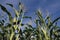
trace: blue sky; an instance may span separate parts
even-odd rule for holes
[[[6,7],[10,12],[14,13],[10,7],[6,5],[7,2],[10,3],[12,3],[17,10],[18,8],[18,2],[21,1],[21,2],[25,7],[27,10],[26,9],[27,13],[24,15],[33,16],[33,18],[35,18],[35,14],[34,14],[37,9],[42,9],[40,10],[44,13],[42,14],[45,15],[47,9],[50,14],[52,18],[53,19],[59,16],[60,16],[60,0],[1,0],[0,3],[1,5],[2,3],[5,7],[6,6]],[[60,22],[57,23],[60,24]],[[0,11],[0,13],[1,13],[1,12]],[[13,15],[13,14],[12,13],[12,15]]]

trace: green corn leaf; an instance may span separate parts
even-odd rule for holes
[[[11,22],[12,17],[10,13],[9,11],[8,13],[8,11],[4,6],[0,4],[1,9],[8,14],[9,19]]]
[[[5,12],[7,12],[6,8],[0,4],[1,9]]]
[[[22,6],[21,2],[19,2],[19,10],[20,16],[22,12],[23,14],[23,8],[24,10],[23,4]]]
[[[10,40],[12,40],[14,35],[14,33],[13,31],[10,37]]]
[[[46,40],[50,39],[48,37],[47,30],[44,30],[42,27],[41,31],[42,30]]]
[[[8,5],[12,7],[13,7],[13,5],[8,3],[5,3]]]
[[[25,25],[21,23],[21,26],[23,26]]]
[[[44,24],[44,21],[41,11],[40,12],[38,9],[37,14],[42,24],[43,22]]]
[[[26,24],[29,28],[33,28],[32,25]]]
[[[26,16],[22,17],[25,18],[33,19],[31,18],[33,17]]]
[[[10,16],[11,16],[11,15],[4,6],[0,4],[1,9],[5,12]]]
[[[18,17],[19,17],[19,12],[14,8],[12,4],[7,3],[7,5],[11,6],[12,7],[13,7],[15,14],[16,12],[15,16]]]
[[[45,23],[47,20],[46,26],[47,24],[49,30],[50,27],[49,26],[51,23],[50,16],[48,14],[45,19]]]
[[[14,8],[13,8],[15,12],[15,16],[18,17],[19,17],[20,13]]]
[[[50,27],[57,21],[60,19],[60,17],[56,18],[49,26]]]

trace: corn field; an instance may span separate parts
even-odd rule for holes
[[[1,10],[7,14],[8,16],[9,23],[6,24],[8,25],[4,25],[6,21],[4,20],[0,20],[0,40],[60,40],[60,27],[58,27],[57,22],[60,18],[60,17],[57,18],[52,21],[49,15],[50,14],[46,14],[46,17],[44,18],[43,19],[42,12],[39,10],[36,11],[36,15],[38,16],[38,19],[36,19],[33,21],[36,25],[35,29],[32,25],[28,24],[26,24],[22,23],[25,17],[27,19],[28,17],[31,21],[32,19],[32,17],[26,16],[24,15],[24,11],[21,3],[19,3],[18,7],[19,5],[19,10],[16,10],[12,4],[7,3],[6,5],[10,6],[13,10],[15,12],[15,16],[13,18],[10,12],[5,8],[7,7],[4,7],[1,3],[0,6]],[[23,25],[25,29],[23,31],[21,28]]]

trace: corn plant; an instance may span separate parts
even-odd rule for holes
[[[9,23],[6,26],[3,26],[4,25],[4,23],[2,23],[4,20],[2,20],[0,23],[1,23],[0,26],[1,26],[1,30],[2,30],[2,32],[0,32],[1,33],[1,36],[4,36],[1,38],[1,40],[15,40],[16,39],[16,40],[19,40],[20,32],[22,30],[20,28],[22,25],[23,16],[24,16],[23,9],[22,9],[22,4],[21,3],[19,3],[19,10],[16,10],[13,6],[12,4],[7,3],[7,5],[11,6],[12,8],[15,11],[15,17],[13,18],[11,14],[2,4],[0,4],[0,7],[2,9],[3,12],[6,12],[8,16],[9,19]],[[20,17],[22,18],[19,20]],[[16,33],[15,31],[17,31]],[[22,16],[22,17],[21,16]],[[5,38],[6,37],[6,38]]]
[[[30,18],[28,19],[32,20],[32,17],[24,16],[24,13],[23,8],[21,3],[19,3],[18,7],[19,5],[19,10],[16,10],[12,4],[7,3],[6,5],[10,5],[8,6],[12,7],[13,11],[15,12],[15,16],[13,18],[10,12],[5,8],[7,7],[5,7],[1,4],[0,3],[0,7],[4,13],[5,12],[7,14],[9,19],[8,18],[9,22],[10,23],[6,23],[8,24],[4,26],[5,20],[0,20],[0,40],[60,40],[60,33],[59,35],[60,31],[60,27],[58,27],[57,22],[60,18],[60,17],[59,17],[52,21],[48,13],[47,15],[44,19],[40,10],[37,11],[36,14],[38,17],[39,18],[34,20],[34,21],[36,25],[36,27],[35,29],[32,25],[25,23],[27,24],[22,24],[23,19],[26,18]],[[23,30],[21,30],[21,26],[24,26],[25,29]]]
[[[60,40],[59,37],[60,39],[60,33],[59,35],[60,31],[59,32],[60,28],[60,26],[59,28],[56,22],[60,19],[60,17],[56,18],[53,22],[51,19],[49,15],[47,15],[45,19],[43,18],[42,14],[38,9],[37,14],[37,15],[39,19],[37,19],[34,21],[36,25],[36,28],[33,28],[33,26],[29,24],[25,24],[27,25],[23,31],[24,36],[23,34],[24,38],[23,36],[24,40]],[[46,23],[46,21],[47,21],[47,22]]]
[[[59,33],[55,34],[55,29],[57,33],[58,30],[60,30],[59,28],[57,31],[56,29],[60,27],[56,27],[58,26],[55,24],[57,20],[58,21],[60,18],[60,17],[57,18],[53,21],[52,22],[49,15],[47,15],[45,19],[43,17],[41,12],[40,11],[39,9],[37,12],[37,14],[39,18],[39,19],[36,20],[37,29],[36,32],[37,30],[37,35],[38,37],[36,38],[40,38],[37,40],[58,40],[59,39],[58,35],[57,34]],[[58,37],[57,39],[54,38]],[[47,22],[46,23],[46,21],[47,21]],[[56,36],[53,36],[54,35]],[[60,32],[60,31],[59,31],[59,32]]]

